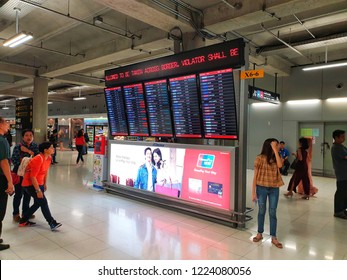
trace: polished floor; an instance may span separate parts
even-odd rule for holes
[[[2,239],[11,245],[11,249],[0,251],[0,260],[35,260],[39,259],[58,260],[110,260],[115,259],[130,260],[162,259],[167,260],[205,259],[262,260],[347,260],[347,221],[333,217],[333,198],[335,190],[335,179],[314,177],[314,183],[319,189],[318,194],[309,200],[302,200],[299,195],[289,199],[284,197],[285,187],[282,187],[278,210],[278,237],[284,246],[283,250],[272,246],[268,231],[268,218],[267,216],[264,238],[260,243],[252,243],[252,237],[256,234],[256,210],[251,213],[255,219],[247,223],[245,229],[236,229],[154,206],[123,198],[100,191],[96,191],[91,188],[93,164],[93,153],[88,154],[84,165],[75,166],[77,151],[61,151],[57,155],[58,164],[51,167],[49,175],[47,196],[53,217],[64,225],[55,232],[51,232],[40,211],[36,211],[36,226],[28,228],[20,228],[12,220],[12,197],[9,198],[8,210],[4,221]],[[253,171],[247,170],[248,206],[252,207],[250,193]],[[283,179],[288,182],[291,177],[287,176]]]

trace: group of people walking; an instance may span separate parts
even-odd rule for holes
[[[36,217],[34,213],[40,208],[52,232],[63,224],[57,222],[52,216],[49,207],[45,194],[47,190],[47,181],[48,171],[52,162],[52,156],[55,152],[55,148],[51,142],[47,141],[37,145],[34,141],[34,132],[28,129],[22,131],[22,140],[13,149],[12,157],[10,157],[10,147],[8,142],[4,135],[9,130],[9,124],[4,118],[0,117],[0,237],[2,232],[2,222],[5,216],[7,207],[8,195],[14,195],[13,202],[13,221],[17,223],[21,227],[34,226],[36,223],[30,220]],[[24,176],[20,176],[17,184],[13,185],[13,178],[18,177],[17,173],[23,158],[31,158],[25,169]],[[3,239],[0,238],[0,250],[8,249],[11,245],[3,243]],[[11,159],[13,164],[13,170],[10,169],[10,163]],[[22,213],[20,213],[20,205],[22,202]],[[30,206],[31,197],[34,203]]]
[[[263,238],[264,226],[267,201],[268,199],[269,207],[270,231],[272,244],[279,248],[283,248],[282,243],[278,241],[277,236],[277,215],[276,215],[279,198],[279,188],[285,184],[281,175],[287,175],[287,171],[289,167],[289,163],[288,159],[289,155],[288,151],[283,153],[284,145],[284,141],[279,142],[276,138],[269,138],[264,141],[261,152],[256,158],[254,164],[254,174],[252,188],[252,201],[258,203],[258,224],[257,235],[253,238],[253,242],[260,242]],[[345,140],[345,131],[341,130],[335,130],[332,135],[334,142],[331,149],[331,154],[337,182],[337,188],[334,197],[334,216],[338,218],[347,219],[347,148],[342,144]],[[319,190],[313,186],[311,170],[312,162],[312,138],[303,138],[299,138],[299,146],[295,154],[297,161],[294,172],[289,182],[286,197],[292,197],[294,192],[298,192],[301,183],[302,198],[307,200]],[[283,172],[284,161],[288,161],[285,165]]]

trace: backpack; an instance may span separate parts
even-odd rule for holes
[[[32,156],[28,157],[23,157],[17,171],[17,175],[20,176],[24,176],[26,168],[27,167],[29,163],[32,158]]]

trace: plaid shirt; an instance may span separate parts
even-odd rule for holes
[[[18,168],[23,157],[30,157],[30,154],[26,153],[21,151],[21,146],[24,146],[30,150],[34,152],[34,156],[38,154],[39,154],[39,152],[38,145],[34,142],[33,142],[28,146],[23,142],[21,142],[15,146],[13,150],[12,157],[12,162],[14,166],[13,171],[16,172],[17,172]]]
[[[266,187],[279,187],[283,185],[284,185],[284,183],[280,174],[276,161],[272,161],[268,165],[266,156],[262,155],[258,155],[255,160],[254,165],[254,169],[258,169],[258,172],[256,180],[256,185]]]

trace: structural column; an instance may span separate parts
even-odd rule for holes
[[[36,143],[40,143],[47,140],[47,129],[48,107],[47,103],[48,101],[48,79],[39,77],[35,77],[34,80],[33,106],[33,130],[35,134],[35,139],[34,137]]]

